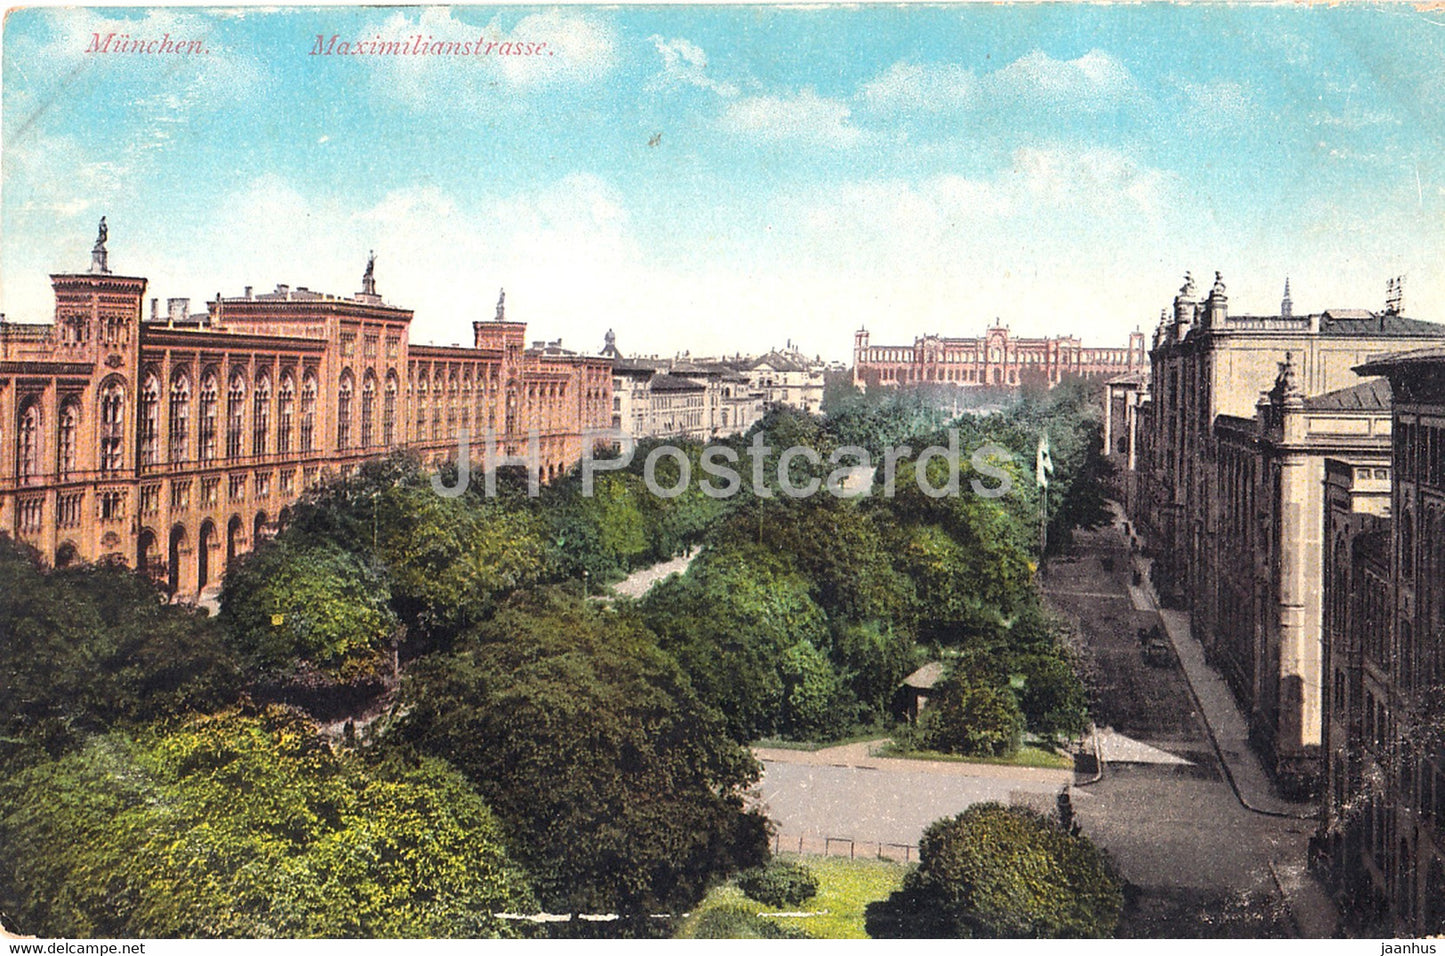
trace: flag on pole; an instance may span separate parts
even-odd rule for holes
[[[1053,474],[1054,470],[1050,449],[1048,434],[1044,432],[1041,436],[1036,457],[1036,476],[1038,487],[1047,488],[1049,483],[1049,477]]]

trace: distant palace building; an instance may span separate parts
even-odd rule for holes
[[[1030,385],[1053,387],[1066,377],[1109,378],[1143,370],[1147,363],[1144,334],[1130,333],[1128,348],[1086,348],[1073,335],[1050,338],[1013,338],[1006,326],[995,325],[981,338],[947,338],[936,335],[917,336],[911,346],[872,345],[866,328],[855,332],[853,383],[862,389],[936,383],[972,388],[986,387],[1015,388]]]
[[[149,321],[142,315],[147,279],[110,273],[104,219],[88,272],[52,275],[56,301],[53,325],[0,325],[0,527],[59,565],[112,557],[144,570],[184,598],[215,586],[232,560],[272,530],[282,509],[326,475],[353,472],[362,461],[406,448],[432,463],[456,457],[460,433],[470,433],[470,457],[477,469],[510,458],[536,468],[539,480],[551,480],[581,458],[585,433],[611,424],[612,362],[606,358],[524,347],[525,324],[507,319],[501,300],[492,320],[474,322],[472,347],[418,345],[408,341],[412,311],[387,305],[378,293],[370,260],[359,293],[347,298],[278,285],[274,292],[213,300],[200,315],[189,315],[189,299],[169,299],[164,315],[153,298]]]
[[[1323,621],[1328,459],[1347,470],[1359,487],[1329,501],[1364,516],[1380,513],[1390,468],[1391,390],[1383,381],[1362,382],[1353,370],[1371,354],[1441,343],[1445,326],[1404,317],[1396,284],[1383,311],[1335,310],[1296,317],[1287,288],[1279,315],[1231,316],[1219,274],[1202,303],[1189,277],[1155,331],[1148,384],[1119,379],[1111,383],[1107,433],[1116,462],[1135,467],[1125,482],[1130,518],[1148,533],[1155,554],[1154,581],[1165,601],[1190,609],[1193,633],[1226,677],[1251,723],[1252,737],[1284,791],[1309,792],[1319,783],[1325,682]]]

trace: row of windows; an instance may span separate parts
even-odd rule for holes
[[[189,372],[179,368],[172,376],[165,399],[168,404],[167,433],[162,444],[161,425],[162,384],[154,373],[145,375],[138,397],[138,464],[143,467],[167,462],[214,461],[223,454],[228,459],[298,451],[305,453],[317,451],[317,378],[309,369],[303,374],[299,393],[292,373],[284,373],[274,394],[269,373],[259,374],[248,399],[246,377],[238,371],[231,374],[223,399],[216,371],[206,371],[194,393]],[[382,388],[369,370],[359,390],[349,369],[342,376],[336,397],[336,447],[340,449],[386,447],[395,445],[398,383],[395,373],[389,373]],[[119,472],[125,465],[127,403],[125,385],[115,381],[101,388],[97,463],[102,473]],[[39,395],[23,400],[18,419],[15,474],[23,480],[44,474],[45,431]],[[78,434],[81,412],[78,398],[69,398],[61,403],[54,439],[57,443],[56,469],[61,477],[78,471]],[[566,383],[532,383],[525,391],[529,411],[541,400],[564,398]],[[419,383],[415,439],[426,435],[427,389],[424,377]],[[459,418],[455,377],[446,422],[454,430]],[[441,402],[431,408],[431,438],[441,438]],[[460,407],[462,424],[471,426],[471,407]],[[489,415],[489,426],[496,427],[495,411]],[[516,396],[509,396],[509,406],[516,407]]]
[[[1400,474],[1405,480],[1416,481],[1438,488],[1445,488],[1445,436],[1441,436],[1444,430],[1438,427],[1399,421],[1394,432],[1395,462]]]

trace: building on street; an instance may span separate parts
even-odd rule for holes
[[[524,347],[525,324],[508,319],[500,300],[493,318],[474,322],[471,347],[421,345],[408,340],[412,311],[387,304],[377,290],[373,261],[368,261],[360,292],[348,297],[279,285],[271,292],[216,298],[194,314],[187,299],[152,300],[149,318],[143,313],[147,279],[110,272],[104,222],[87,272],[54,274],[55,310],[53,324],[0,323],[0,527],[58,565],[109,558],[143,569],[183,598],[216,586],[229,563],[274,528],[282,509],[326,476],[351,472],[367,459],[405,448],[433,463],[456,457],[460,434],[469,433],[471,458],[480,468],[510,456],[549,481],[580,459],[588,433],[608,427],[612,400],[611,359]]]
[[[1334,890],[1362,928],[1390,935],[1421,936],[1445,932],[1445,668],[1445,413],[1445,347],[1436,346],[1374,356],[1359,367],[1360,374],[1387,376],[1393,395],[1393,437],[1388,480],[1378,470],[1330,462],[1330,533],[1326,572],[1326,776],[1319,842]],[[1389,498],[1387,520],[1382,504],[1373,506],[1374,517],[1356,517],[1340,502],[1346,494]]]
[[[1190,609],[1194,633],[1229,680],[1251,722],[1254,740],[1284,791],[1307,792],[1317,785],[1322,734],[1322,599],[1325,457],[1373,468],[1382,466],[1388,449],[1389,397],[1381,386],[1362,382],[1354,370],[1371,354],[1445,342],[1445,327],[1404,316],[1398,295],[1389,299],[1384,310],[1338,309],[1297,316],[1287,290],[1278,315],[1230,315],[1224,282],[1216,272],[1215,283],[1201,301],[1189,276],[1153,335],[1148,394],[1135,411],[1135,469],[1130,516],[1156,544],[1155,583],[1164,599]]]

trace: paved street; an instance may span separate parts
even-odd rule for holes
[[[1023,802],[1048,811],[1061,786],[1072,781],[1076,817],[1085,833],[1109,850],[1129,885],[1121,935],[1159,937],[1330,935],[1335,917],[1328,897],[1304,868],[1309,837],[1315,826],[1308,806],[1280,800],[1245,741],[1244,723],[1226,687],[1189,636],[1187,615],[1156,611],[1149,586],[1133,586],[1134,559],[1118,526],[1078,533],[1073,552],[1048,563],[1042,583],[1052,610],[1074,621],[1084,643],[1098,734],[1088,742],[1103,755],[1103,774],[984,765],[885,759],[869,755],[876,741],[809,751],[757,749],[765,768],[760,799],[779,828],[781,847],[804,845],[808,852],[840,852],[836,838],[874,844],[858,852],[895,855],[887,844],[916,844],[926,824],[980,801]],[[1166,634],[1177,659],[1157,666],[1145,662],[1136,631],[1157,626]]]
[[[1050,808],[1061,787],[1074,779],[1071,771],[878,758],[867,756],[868,746],[857,744],[817,751],[757,750],[766,770],[761,785],[762,801],[784,837],[816,839],[834,837],[872,843],[916,844],[924,828],[936,819],[957,814],[975,802],[994,801],[1005,803],[1024,801]]]
[[[1084,831],[1108,849],[1133,887],[1123,932],[1138,935],[1243,935],[1293,933],[1297,921],[1306,934],[1329,932],[1330,914],[1317,889],[1301,872],[1313,821],[1253,813],[1237,797],[1210,742],[1208,725],[1194,703],[1197,692],[1229,735],[1236,727],[1223,717],[1233,705],[1226,692],[1209,684],[1177,619],[1168,630],[1197,679],[1194,694],[1181,666],[1151,666],[1143,660],[1136,631],[1160,623],[1144,589],[1130,588],[1131,556],[1118,527],[1078,533],[1073,553],[1048,565],[1044,585],[1051,606],[1077,624],[1086,646],[1097,691],[1093,714],[1108,747],[1103,778],[1075,790],[1075,811]],[[1225,735],[1223,746],[1240,768],[1235,779],[1256,791],[1241,793],[1253,805],[1284,812],[1309,810],[1277,799],[1260,771],[1250,771],[1233,738]],[[1119,734],[1131,745],[1143,745],[1136,763],[1123,746],[1112,746]],[[1297,913],[1285,909],[1280,880],[1288,887]]]

